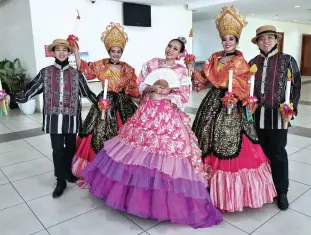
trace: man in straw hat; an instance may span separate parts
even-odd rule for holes
[[[61,39],[57,39],[47,48],[54,54],[55,60],[53,65],[43,68],[36,77],[29,82],[24,90],[16,95],[17,102],[22,103],[26,102],[43,92],[43,125],[42,130],[46,133],[50,134],[53,152],[54,172],[57,179],[57,185],[53,193],[54,198],[60,197],[67,186],[66,180],[73,183],[78,179],[71,174],[71,164],[76,148],[76,135],[81,119],[81,96],[89,98],[90,101],[97,104],[97,100],[96,96],[89,88],[83,75],[78,71],[69,65],[68,58],[72,51],[67,40]]]
[[[289,205],[287,198],[287,194],[289,185],[288,170],[288,156],[285,148],[287,143],[287,136],[288,130],[284,127],[284,123],[292,119],[291,115],[287,120],[283,120],[280,111],[280,105],[285,102],[285,96],[288,73],[289,70],[292,75],[291,91],[290,96],[290,101],[293,105],[294,111],[297,116],[298,110],[297,108],[300,97],[301,83],[301,77],[296,60],[291,56],[278,51],[277,42],[282,38],[281,34],[277,33],[276,28],[270,25],[260,27],[256,31],[256,35],[251,41],[259,47],[260,54],[250,61],[250,65],[256,64],[258,68],[255,78],[255,85],[254,92],[258,99],[259,106],[255,113],[255,121],[260,143],[265,153],[271,161],[271,165],[273,178],[278,194],[278,207],[282,210],[287,210]]]

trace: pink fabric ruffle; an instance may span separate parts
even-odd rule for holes
[[[174,179],[182,178],[183,179],[187,179],[193,181],[200,181],[207,185],[207,180],[201,172],[197,172],[195,168],[191,165],[191,161],[188,159],[184,159],[180,158],[170,157],[166,155],[157,153],[152,153],[131,147],[131,146],[124,145],[118,137],[115,137],[105,142],[105,148],[99,152],[105,151],[114,161],[118,162],[122,162],[123,164],[130,165],[142,166],[151,169],[155,169],[162,173],[170,175]]]
[[[216,157],[212,154],[204,159],[206,171],[211,175],[209,182],[211,200],[215,206],[221,210],[229,212],[242,211],[244,207],[258,208],[262,207],[265,203],[269,203],[273,202],[273,198],[277,195],[275,187],[273,182],[270,164],[261,147],[259,144],[253,144],[243,133],[242,146],[241,151],[238,157],[231,159],[224,160]]]
[[[262,207],[264,204],[273,202],[273,199],[276,195],[276,191],[272,179],[271,174],[271,170],[270,166],[268,162],[262,164],[259,168],[255,169],[242,169],[238,172],[230,173],[232,172],[225,172],[218,170],[213,172],[212,177],[210,181],[210,193],[211,199],[214,205],[221,210],[228,212],[243,211],[243,207],[258,208]]]
[[[83,138],[77,137],[77,150],[74,156],[72,163],[72,174],[79,178],[79,180],[77,183],[79,187],[83,188],[87,188],[88,186],[86,182],[83,179],[81,172],[88,164],[94,160],[95,154],[95,153],[91,146],[92,135],[91,134],[86,137]]]
[[[105,200],[105,204],[118,210],[144,218],[149,218],[156,219],[160,221],[170,221],[176,223],[189,225],[195,228],[204,228],[221,223],[222,217],[219,211],[212,204],[208,193],[203,183],[189,180],[177,179],[173,179],[169,176],[155,170],[135,165],[126,165],[120,162],[116,162],[102,149],[96,156],[95,160],[84,169],[82,173],[86,180],[91,185],[90,192],[95,196]],[[185,165],[183,169],[190,167],[190,165]]]

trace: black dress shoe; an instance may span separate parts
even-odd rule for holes
[[[76,183],[78,180],[78,178],[72,174],[72,176],[71,174],[68,178],[67,176],[67,181],[71,183]]]
[[[289,205],[288,198],[287,200],[287,195],[285,194],[279,194],[278,196],[278,200],[277,204],[279,209],[283,211],[286,211],[288,209]]]
[[[57,179],[57,184],[55,189],[52,195],[54,197],[52,198],[57,198],[61,196],[66,188],[67,186],[67,184],[65,180],[61,180]]]

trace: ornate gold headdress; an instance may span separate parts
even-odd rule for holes
[[[248,24],[244,15],[240,14],[239,10],[233,6],[230,7],[226,6],[224,7],[223,7],[221,11],[220,11],[216,20],[216,26],[219,32],[220,37],[222,38],[227,35],[233,35],[237,37],[239,39],[243,28],[244,27]]]
[[[102,35],[101,40],[103,41],[107,51],[108,51],[113,47],[119,47],[123,50],[125,47],[128,40],[128,38],[126,32],[124,31],[124,27],[119,24],[120,23],[115,23],[111,22],[106,28],[106,31],[102,33]]]

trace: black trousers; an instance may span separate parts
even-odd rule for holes
[[[50,135],[51,139],[51,143],[53,151],[54,173],[55,177],[56,177],[61,180],[65,180],[72,175],[71,169],[72,163],[73,158],[76,150],[76,134],[52,134]]]
[[[287,144],[287,135],[288,129],[257,129],[257,131],[260,143],[264,152],[267,156],[271,162],[272,174],[274,183],[278,194],[288,193],[289,182],[288,169],[288,157],[287,152],[285,148]]]

